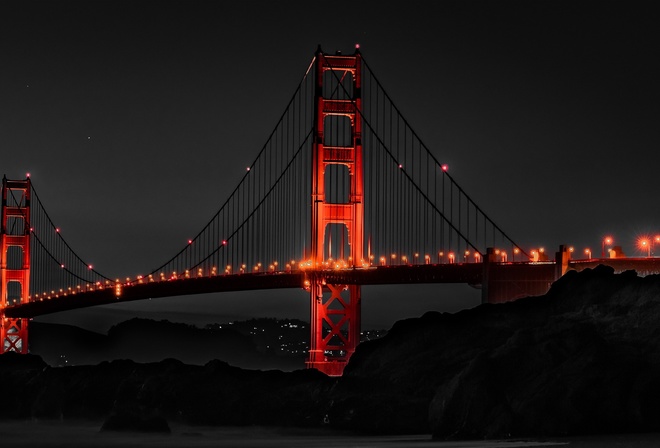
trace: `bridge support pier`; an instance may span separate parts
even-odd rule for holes
[[[30,178],[16,182],[3,177],[2,184],[2,201],[0,215],[0,317],[0,354],[11,351],[24,354],[28,353],[28,319],[22,318],[7,318],[4,314],[4,310],[9,303],[25,303],[29,296],[30,274]]]
[[[569,251],[563,244],[556,253],[554,263],[550,262],[524,263],[520,264],[512,263],[501,263],[496,261],[495,249],[489,247],[483,261],[482,303],[501,303],[516,300],[523,297],[543,295],[549,290],[552,283],[565,274],[568,269],[569,259]]]
[[[567,272],[569,268],[570,254],[568,247],[565,245],[560,245],[559,250],[555,256],[555,280],[560,278]]]

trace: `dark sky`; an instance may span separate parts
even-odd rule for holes
[[[172,1],[0,2],[0,171],[10,178],[22,178],[29,171],[44,205],[71,246],[102,273],[118,277],[133,276],[162,264],[202,227],[225,200],[268,137],[320,44],[325,51],[350,53],[358,42],[365,59],[415,131],[481,208],[521,246],[528,249],[541,246],[554,253],[560,243],[599,251],[602,237],[611,234],[629,255],[639,254],[633,244],[638,235],[660,233],[657,178],[660,171],[659,15],[646,2],[470,1],[410,2],[354,1],[350,2],[268,1],[216,2]],[[308,318],[307,295],[300,290],[163,299],[52,315],[51,320],[75,322],[91,327],[137,315],[201,323],[256,316]],[[429,309],[452,311],[479,303],[479,292],[466,286],[443,286],[432,288],[365,288],[363,295],[363,327],[386,327],[399,318],[417,316]]]

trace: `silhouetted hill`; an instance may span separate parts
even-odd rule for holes
[[[212,425],[273,425],[322,426],[384,434],[432,432],[435,438],[488,438],[660,431],[660,279],[658,275],[639,278],[633,271],[616,275],[611,268],[602,267],[577,273],[570,272],[554,284],[548,294],[499,305],[483,305],[454,314],[434,313],[396,323],[384,338],[360,344],[341,378],[335,380],[311,369],[291,372],[244,370],[216,360],[199,367],[169,359],[154,364],[120,360],[93,366],[49,368],[38,358],[7,354],[0,356],[0,382],[3,386],[2,418],[105,418],[115,414],[125,425],[131,426],[130,417],[140,422],[175,422]],[[126,325],[121,333],[133,337],[140,334]]]
[[[233,365],[239,365],[250,362],[256,353],[256,347],[252,340],[238,332],[230,329],[224,329],[204,330],[194,326],[185,324],[134,318],[114,326],[108,331],[108,337],[110,344],[109,359],[128,359],[138,362],[156,362],[168,358],[175,358],[185,363],[202,365],[213,359],[221,359]]]
[[[252,425],[315,426],[322,420],[320,401],[325,397],[331,381],[325,376],[314,370],[301,370],[293,372],[244,370],[219,361],[212,361],[203,366],[187,365],[171,358],[157,363],[137,363],[127,360],[104,362],[94,366],[80,366],[57,368],[47,367],[37,355],[0,354],[0,380],[3,385],[3,403],[8,406],[0,407],[0,419],[85,419],[98,421],[108,418],[113,427],[119,418],[122,427],[138,429],[144,422],[165,420],[197,425]],[[130,421],[130,417],[136,419],[133,426]]]
[[[104,355],[108,350],[108,343],[107,336],[70,325],[35,322],[29,323],[29,344],[30,352],[38,355],[47,363],[53,366],[60,366],[86,364],[94,364],[106,359]]]
[[[304,366],[304,353],[283,352],[280,348],[283,338],[273,331],[268,332],[268,338],[264,339],[264,332],[259,330],[259,335],[252,335],[242,329],[259,325],[265,320],[270,326],[299,325],[287,320],[268,319],[234,323],[227,325],[210,325],[203,329],[186,324],[135,318],[115,325],[104,335],[79,328],[74,326],[32,322],[30,329],[30,352],[41,356],[49,365],[58,366],[92,364],[119,359],[130,359],[137,362],[156,362],[169,358],[174,358],[188,364],[203,365],[211,360],[220,359],[236,366],[247,368],[294,370]],[[291,333],[289,327],[280,329],[282,334]],[[269,340],[274,350],[265,350]],[[287,343],[294,343],[287,337]]]
[[[229,328],[249,337],[253,340],[257,350],[261,353],[278,356],[286,355],[302,359],[307,355],[310,334],[309,323],[294,319],[256,318],[243,321],[236,321],[226,324],[210,324],[204,328],[213,330]],[[304,365],[300,364],[298,368]]]

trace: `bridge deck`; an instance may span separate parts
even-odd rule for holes
[[[480,263],[385,266],[351,269],[258,273],[198,277],[122,285],[120,297],[115,296],[115,288],[111,287],[65,295],[55,295],[26,303],[6,307],[3,314],[10,318],[29,318],[41,315],[98,305],[175,296],[237,291],[295,288],[305,288],[305,282],[317,276],[322,278],[329,284],[349,284],[368,285],[442,283],[463,283],[480,286],[484,280],[484,265]],[[491,294],[504,296],[509,300],[520,297],[545,293],[554,279],[555,262],[535,263],[492,263],[490,284]],[[633,269],[640,275],[660,274],[660,258],[621,258],[610,259],[570,260],[568,268],[580,271],[603,264],[613,267],[617,273]]]
[[[74,309],[123,302],[175,296],[237,291],[292,288],[305,288],[305,280],[320,275],[328,284],[348,284],[371,285],[417,283],[465,283],[476,285],[482,282],[483,266],[477,263],[461,264],[383,266],[361,269],[322,270],[316,271],[311,270],[286,272],[238,274],[207,277],[195,277],[163,281],[127,284],[122,287],[120,296],[116,296],[115,288],[111,287],[65,295],[55,295],[26,303],[9,306],[4,310],[5,316],[13,318],[21,317],[26,318]]]

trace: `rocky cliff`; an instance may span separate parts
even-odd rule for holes
[[[345,427],[365,428],[378,431],[382,428],[431,430],[436,438],[484,438],[531,435],[553,435],[660,430],[660,276],[638,277],[634,271],[616,275],[611,268],[601,267],[579,273],[570,272],[554,284],[548,294],[499,305],[484,305],[454,314],[429,313],[420,318],[398,322],[385,338],[359,346],[334,393],[336,397],[333,412],[338,423]],[[369,390],[366,400],[356,400],[356,391]],[[389,404],[378,406],[378,400]]]

